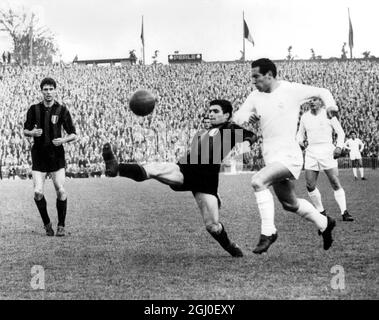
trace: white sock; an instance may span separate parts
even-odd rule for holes
[[[296,212],[296,215],[297,214],[309,221],[313,222],[322,233],[326,228],[327,226],[327,218],[319,212],[317,210],[312,204],[304,199],[298,199],[299,204],[299,208]]]
[[[323,203],[322,205],[321,195],[318,189],[316,187],[312,192],[308,192],[308,194],[310,198],[312,203],[319,212],[323,212],[324,210]]]
[[[255,192],[256,199],[261,219],[261,234],[268,236],[272,235],[272,234],[276,233],[276,229],[274,223],[274,200],[272,195],[269,189],[262,190],[264,191]]]
[[[361,178],[365,177],[364,176],[364,171],[363,167],[360,167],[359,170]]]
[[[345,193],[343,188],[341,188],[336,191],[334,191],[334,196],[337,203],[341,211],[341,215],[342,214],[345,212],[346,208],[346,200]]]
[[[357,177],[357,168],[353,168],[353,171],[354,177]]]

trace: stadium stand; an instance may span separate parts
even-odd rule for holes
[[[101,156],[101,148],[104,142],[109,141],[117,146],[118,156],[121,161],[174,161],[184,152],[195,132],[200,126],[209,101],[215,98],[229,99],[237,109],[252,89],[249,63],[203,63],[199,64],[159,65],[87,66],[78,64],[40,67],[5,67],[0,82],[0,162],[4,177],[18,175],[23,178],[29,177],[31,160],[30,155],[31,141],[23,136],[23,124],[28,107],[41,99],[39,84],[42,78],[49,76],[57,80],[58,86],[58,100],[67,105],[73,117],[79,136],[79,142],[65,145],[67,161],[67,175],[73,177],[98,176],[104,169]],[[300,82],[330,89],[340,108],[340,121],[346,133],[354,129],[365,144],[363,155],[366,159],[366,166],[377,167],[379,134],[378,128],[379,118],[379,62],[372,60],[345,61],[284,61],[278,63],[279,77],[286,80]],[[146,88],[157,94],[158,106],[152,116],[142,118],[133,115],[127,107],[130,94],[140,88]],[[253,169],[261,164],[261,155],[259,146],[255,146],[254,150],[244,158],[247,169]],[[349,166],[348,158],[340,160],[340,165],[344,167]]]

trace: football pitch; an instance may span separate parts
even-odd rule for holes
[[[206,231],[191,192],[177,193],[155,181],[139,183],[123,178],[67,179],[66,187],[69,197],[66,225],[67,236],[63,238],[45,236],[41,221],[33,200],[32,180],[0,180],[0,299],[248,299],[379,299],[378,268],[379,170],[366,169],[367,181],[354,181],[351,170],[340,170],[340,177],[347,196],[348,210],[356,220],[352,222],[342,222],[331,188],[323,173],[319,178],[319,189],[323,196],[324,205],[330,215],[336,218],[335,241],[329,252],[322,249],[322,240],[312,224],[292,213],[284,212],[275,199],[278,239],[265,256],[251,253],[258,240],[260,231],[260,220],[250,182],[251,174],[233,175],[222,175],[219,189],[223,202],[220,216],[231,239],[240,245],[245,254],[244,258],[231,258]],[[47,181],[45,193],[50,217],[56,230],[55,193],[51,181]],[[44,289],[33,290],[33,266],[40,266],[44,272]],[[307,199],[303,174],[296,184],[297,194]]]

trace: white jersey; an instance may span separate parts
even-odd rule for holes
[[[273,92],[267,93],[254,90],[247,98],[238,111],[234,114],[233,121],[242,126],[249,118],[252,113],[256,113],[260,118],[260,123],[263,139],[263,155],[266,165],[276,161],[280,161],[281,156],[293,159],[303,162],[303,158],[301,150],[296,138],[297,126],[300,108],[301,104],[313,97],[320,97],[324,102],[325,106],[338,110],[334,99],[329,90],[321,88],[285,81],[278,81],[279,85]]]
[[[314,154],[322,154],[334,149],[333,140],[333,129],[337,134],[337,141],[336,146],[342,148],[344,147],[345,134],[337,118],[328,119],[327,114],[325,109],[321,109],[317,115],[313,114],[310,110],[302,115],[299,128],[297,135],[297,140],[300,145],[302,145],[306,134],[308,143],[307,152],[310,152]]]
[[[351,160],[360,159],[361,159],[361,152],[363,151],[364,145],[362,141],[360,139],[356,138],[354,140],[352,139],[348,139],[345,144],[346,148],[349,149],[350,152],[350,156]]]

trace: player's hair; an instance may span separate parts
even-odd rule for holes
[[[48,77],[46,78],[45,78],[41,81],[40,85],[41,91],[45,85],[52,85],[56,90],[56,81],[53,79]]]
[[[210,119],[209,116],[208,117],[207,115],[203,117],[203,122],[208,119],[209,120]]]
[[[274,78],[276,78],[277,74],[277,70],[276,66],[270,59],[266,58],[262,58],[252,62],[251,67],[254,68],[259,67],[259,70],[262,75],[266,75],[269,71],[271,71]]]
[[[221,99],[215,99],[210,102],[210,106],[215,105],[219,105],[224,113],[229,113],[228,121],[232,116],[233,110],[233,108],[231,102],[227,100]]]

